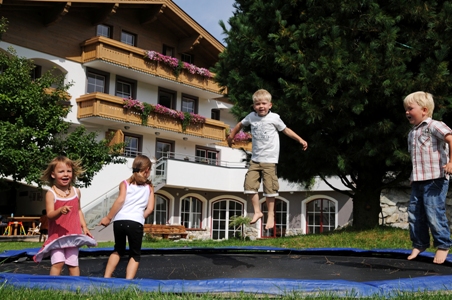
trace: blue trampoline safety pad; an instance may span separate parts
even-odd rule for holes
[[[0,254],[0,260],[5,261],[0,267],[0,281],[4,285],[19,287],[90,292],[106,290],[119,290],[133,288],[141,291],[171,293],[245,293],[279,295],[322,294],[360,297],[379,296],[392,297],[404,292],[418,292],[452,290],[452,258],[450,254],[443,265],[433,264],[433,253],[421,253],[415,262],[406,260],[411,251],[398,249],[380,249],[370,250],[339,248],[296,249],[265,247],[228,247],[224,248],[187,248],[143,249],[142,258],[136,280],[129,280],[118,278],[102,278],[105,263],[113,248],[80,248],[80,266],[82,277],[44,275],[36,263],[29,260],[40,249],[11,250]],[[374,274],[378,280],[361,281],[360,278],[371,279]],[[48,273],[49,261],[43,262],[47,267],[44,271]],[[180,271],[174,270],[182,264],[184,265]],[[125,277],[120,270],[117,277]],[[354,278],[357,280],[347,280],[342,278]],[[278,267],[284,268],[279,274]],[[168,279],[158,278],[157,273],[161,276]],[[82,265],[86,258],[87,266]],[[398,273],[405,278],[395,276]],[[167,267],[168,273],[164,274]],[[414,272],[412,277],[409,272]]]

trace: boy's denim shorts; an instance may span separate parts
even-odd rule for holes
[[[274,197],[278,196],[279,185],[277,173],[277,164],[273,163],[262,163],[251,161],[250,165],[245,177],[244,188],[244,194],[257,194],[260,186],[261,181],[263,181],[264,195],[266,197]]]

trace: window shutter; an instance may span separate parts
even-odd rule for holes
[[[114,134],[109,144],[109,146],[111,146],[119,143],[123,143],[124,141],[124,134],[121,130],[117,130]]]
[[[124,142],[124,133],[120,130],[115,131],[113,130],[108,130],[106,133],[106,139],[109,140],[110,140],[108,146],[113,146]],[[123,151],[124,150],[120,151],[123,152]]]

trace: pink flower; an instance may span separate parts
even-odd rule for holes
[[[155,51],[145,51],[145,56],[151,60],[154,61],[159,61],[164,63],[168,65],[174,69],[177,69],[179,65],[179,60],[176,58],[169,56],[164,55]],[[206,77],[210,78],[213,76],[212,75],[209,70],[204,68],[200,68],[192,64],[191,64],[184,62],[182,64],[182,68],[186,70],[190,73],[193,74],[197,74]]]
[[[140,101],[132,99],[133,98],[124,98],[124,103],[123,107],[126,108],[130,109],[133,108],[143,111],[144,110],[144,106]]]
[[[251,140],[252,137],[250,133],[245,132],[241,131],[239,131],[234,137],[234,141],[247,141]]]

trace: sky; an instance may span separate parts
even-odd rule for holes
[[[227,22],[232,15],[234,10],[233,5],[236,0],[172,0],[176,4],[205,29],[219,41],[225,45],[223,40],[225,37],[222,33],[223,31],[219,24],[219,20],[223,20],[226,25],[226,28],[229,29],[228,22]]]

